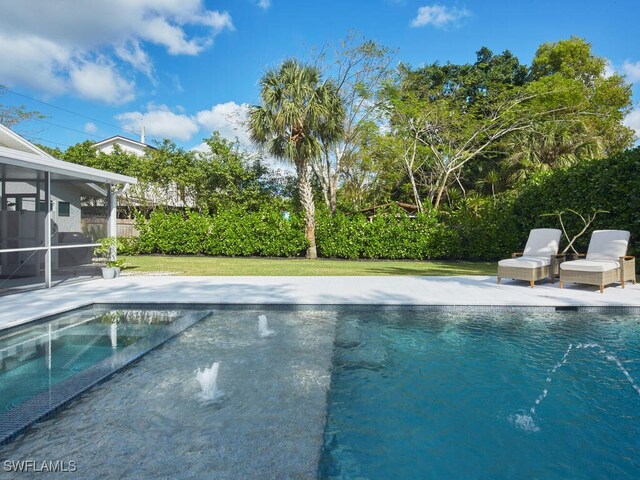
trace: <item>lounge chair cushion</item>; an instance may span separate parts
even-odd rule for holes
[[[628,231],[616,230],[598,230],[593,232],[586,257],[586,260],[593,261],[619,261],[619,257],[625,256],[626,254],[630,235]]]
[[[498,261],[498,265],[503,267],[532,269],[550,265],[550,256],[544,257],[523,256],[521,257],[511,258]]]
[[[543,228],[539,229],[534,229],[530,231],[529,237],[523,253],[523,257],[548,257],[557,254],[561,235],[561,231],[557,229],[550,229]]]
[[[617,269],[621,265],[616,261],[604,260],[596,261],[579,259],[581,260],[577,260],[564,262],[559,266],[561,270],[573,271],[596,272],[604,272]]]

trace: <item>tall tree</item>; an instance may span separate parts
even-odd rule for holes
[[[451,185],[457,185],[464,191],[461,177],[470,164],[476,162],[491,151],[499,141],[509,135],[529,129],[537,123],[561,114],[579,114],[580,104],[575,102],[576,86],[567,80],[560,91],[553,90],[556,86],[545,83],[505,89],[488,89],[484,95],[470,101],[451,95],[438,96],[436,92],[421,98],[401,90],[390,90],[390,103],[392,115],[392,135],[404,141],[403,156],[405,167],[409,171],[409,166],[423,165],[429,170],[428,175],[423,175],[429,182],[427,186],[433,207],[438,208]]]
[[[260,80],[260,90],[261,105],[249,107],[249,128],[252,140],[264,148],[273,156],[293,163],[296,168],[299,196],[304,211],[305,235],[308,241],[307,258],[317,258],[315,235],[315,208],[310,177],[310,162],[322,154],[322,145],[329,145],[338,139],[343,130],[344,109],[335,84],[331,81],[322,81],[321,74],[317,67],[302,64],[296,60],[287,60],[281,64],[279,68],[268,70]]]
[[[552,43],[544,43],[538,49],[532,62],[530,80],[537,81],[554,76],[579,82],[583,87],[582,100],[586,105],[584,118],[579,118],[577,136],[585,126],[589,135],[598,141],[600,149],[593,152],[600,156],[612,156],[633,145],[634,131],[623,125],[622,121],[631,108],[631,85],[626,83],[624,78],[617,74],[609,75],[606,71],[606,59],[593,54],[590,44],[584,38],[574,37]]]
[[[485,47],[476,52],[476,63],[461,65],[449,64],[443,65],[433,64],[415,70],[403,65],[399,67],[397,82],[384,90],[391,129],[386,136],[385,143],[396,145],[398,159],[407,176],[416,205],[421,208],[421,195],[426,195],[434,207],[438,208],[453,184],[466,195],[464,178],[472,166],[486,160],[498,140],[513,132],[526,128],[532,118],[519,118],[525,104],[530,98],[523,89],[529,71],[508,50],[496,56]],[[484,170],[493,170],[495,166],[489,165]]]
[[[382,116],[381,103],[377,95],[378,91],[389,78],[393,70],[391,66],[393,55],[389,49],[378,45],[373,41],[359,38],[355,33],[351,33],[338,47],[325,46],[317,61],[334,81],[345,111],[342,134],[337,140],[332,139],[326,143],[322,137],[322,154],[312,160],[311,166],[322,189],[324,200],[331,212],[335,214],[337,203],[337,192],[341,178],[352,180],[361,176],[363,158],[360,151],[371,135],[376,132]]]
[[[495,56],[486,47],[478,51],[476,63],[465,65],[432,65],[416,70],[401,66],[398,81],[386,91],[391,129],[388,142],[402,143],[400,157],[415,195],[427,195],[437,208],[453,188],[465,196],[470,189],[491,187],[494,194],[497,187],[511,185],[506,176],[523,178],[530,169],[556,168],[586,158],[611,155],[629,146],[632,138],[630,130],[621,123],[630,105],[630,88],[619,75],[606,76],[604,71],[605,61],[591,54],[590,45],[581,39],[574,38],[557,43],[541,45],[530,71],[507,51]],[[486,178],[487,172],[493,172],[490,178]]]
[[[597,158],[604,155],[600,137],[592,135],[587,126],[579,117],[569,121],[547,122],[535,125],[531,128],[510,137],[504,143],[504,147],[509,154],[502,163],[507,176],[506,180],[508,185],[513,186],[524,181],[530,176],[538,172],[571,166],[583,159]]]

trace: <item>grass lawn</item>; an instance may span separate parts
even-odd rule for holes
[[[316,260],[264,258],[236,258],[193,256],[168,256],[143,255],[139,256],[120,256],[125,259],[128,267],[125,273],[170,272],[180,275],[197,276],[352,276],[410,275],[433,276],[477,275],[495,275],[497,270],[496,262],[419,261],[361,260],[357,261],[320,259]]]

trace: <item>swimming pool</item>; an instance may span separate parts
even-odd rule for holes
[[[122,478],[494,478],[637,478],[640,471],[640,389],[634,378],[640,376],[640,316],[637,309],[617,310],[579,308],[575,311],[557,311],[553,308],[325,307],[210,306],[201,308],[205,317],[65,408],[0,449],[0,459],[64,459],[77,461],[79,478],[105,477]],[[206,400],[196,379],[196,370],[210,365],[220,361],[218,384],[224,395],[214,401]],[[257,317],[265,313],[275,336],[261,337]]]
[[[337,323],[336,346],[323,453],[319,471],[319,478],[521,479],[609,479],[640,478],[640,388],[634,378],[640,379],[640,314],[616,314],[601,310],[567,312],[519,310],[509,312],[485,311],[430,312],[426,311],[376,311],[346,315]]]

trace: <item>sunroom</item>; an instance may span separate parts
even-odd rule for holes
[[[58,160],[29,142],[5,126],[0,125],[0,295],[27,288],[46,287],[99,276],[99,266],[93,262],[93,250],[100,238],[117,235],[117,195],[136,182],[135,178]]]

